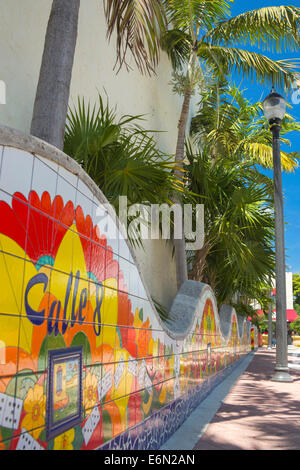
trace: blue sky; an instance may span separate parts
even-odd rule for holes
[[[286,262],[288,269],[294,273],[300,271],[300,176],[300,168],[293,173],[289,174],[283,174],[283,187],[285,202],[284,212],[286,225],[285,237],[286,251]],[[261,0],[242,0],[244,1],[237,0],[231,5],[232,16],[254,9],[270,6],[291,5],[297,6],[298,0],[285,3],[283,0]],[[254,102],[269,95],[270,89],[243,80],[241,88],[245,90],[245,95],[249,100]],[[288,151],[295,151],[300,152],[300,132],[298,133],[292,133],[288,136],[292,145]],[[279,55],[273,54],[263,53],[274,59],[283,59],[300,58],[300,53],[284,53]],[[298,122],[300,122],[300,101],[299,104],[293,104],[293,109],[289,111]],[[292,105],[291,96],[286,96],[287,101]],[[241,80],[236,76],[235,83],[239,84]],[[272,172],[268,172],[269,176],[272,176]],[[300,89],[299,91],[299,99],[300,97]]]

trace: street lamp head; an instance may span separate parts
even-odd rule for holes
[[[271,93],[267,96],[263,102],[263,106],[264,114],[271,125],[275,123],[280,124],[285,115],[286,111],[286,102],[284,98],[279,94],[275,90],[273,86]]]

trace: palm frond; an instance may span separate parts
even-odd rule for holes
[[[118,212],[119,206],[119,196],[126,196],[128,207],[137,204],[146,206],[151,204],[172,204],[171,196],[175,193],[180,195],[186,192],[182,183],[176,175],[183,172],[170,156],[165,154],[158,149],[153,135],[154,131],[143,129],[139,123],[142,116],[130,116],[126,115],[117,120],[115,111],[111,109],[108,102],[104,104],[103,98],[99,94],[99,102],[92,107],[83,98],[78,100],[77,108],[69,110],[66,130],[64,151],[78,162],[85,170],[103,192],[108,200]],[[136,237],[129,233],[129,239],[132,243],[141,245],[142,241],[139,237],[141,227],[137,227]],[[129,218],[129,226],[132,220]]]
[[[299,29],[300,21],[300,8],[292,6],[273,6],[253,10],[246,12],[224,21],[220,22],[204,36],[204,39],[215,45],[226,45],[248,44],[252,46],[260,47],[269,51],[297,51],[300,47]]]
[[[248,158],[255,163],[260,165],[266,168],[273,168],[273,150],[272,146],[261,142],[246,142],[244,148],[244,153],[248,154]],[[281,162],[283,171],[288,172],[293,172],[299,166],[300,152],[292,152],[288,153],[281,150]]]
[[[174,29],[165,32],[161,38],[161,46],[163,50],[167,53],[171,62],[172,66],[175,71],[182,68],[188,61],[188,59],[192,46],[191,39],[189,35],[182,31],[178,29]]]
[[[189,163],[186,167],[192,190],[198,194],[198,202],[204,203],[205,213],[205,237],[206,249],[195,253],[192,262],[193,267],[191,274],[196,275],[196,279],[209,283],[214,288],[219,303],[231,301],[236,292],[254,299],[258,294],[257,283],[265,280],[274,269],[274,253],[273,249],[274,233],[274,222],[271,180],[253,169],[250,163],[242,162],[236,165],[226,165],[226,160],[219,160],[213,165],[202,149],[202,154],[197,153],[188,145]]]
[[[198,50],[198,57],[206,63],[216,75],[223,78],[234,71],[240,74],[247,79],[255,80],[259,83],[265,85],[274,86],[280,90],[290,89],[298,70],[298,64],[295,58],[295,62],[285,60],[275,61],[261,54],[237,48],[214,45],[206,43],[202,43]]]
[[[69,113],[67,117],[64,145],[64,151],[81,163],[85,170],[88,171],[87,162],[87,156],[99,148],[112,143],[118,139],[120,131],[120,125],[116,123],[116,119],[114,111],[110,109],[108,103],[105,105],[101,95],[98,95],[98,110],[95,104],[92,109],[90,103],[86,104],[84,98],[78,97],[77,106],[75,109],[69,109]]]
[[[179,29],[188,34],[193,38],[199,33],[199,28],[203,28],[205,30],[210,29],[216,22],[224,20],[230,13],[230,4],[232,0],[227,1],[223,0],[165,0],[165,6],[169,22],[173,28]]]
[[[124,63],[129,68],[126,56],[128,51],[130,51],[139,70],[143,73],[152,74],[158,63],[160,52],[160,37],[162,32],[166,30],[167,23],[162,0],[104,0],[104,10],[108,28],[107,33],[108,38],[111,39],[113,32],[116,32],[117,60],[116,64],[121,68]]]
[[[215,153],[217,158],[228,159],[232,161],[247,161],[269,168],[273,167],[272,140],[272,134],[266,121],[262,114],[262,106],[260,102],[252,103],[246,99],[242,91],[233,85],[223,86],[216,83],[204,94],[199,111],[193,119],[191,126],[191,132],[196,142],[210,147],[211,151]],[[287,114],[282,122],[281,140],[283,145],[289,145],[286,135],[290,132],[299,132],[300,126],[291,115]],[[290,152],[282,150],[281,154],[283,170],[289,172],[294,171],[298,166],[300,153],[296,152]]]

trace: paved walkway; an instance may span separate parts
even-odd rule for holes
[[[300,450],[300,348],[289,347],[289,372],[293,379],[292,383],[273,382],[270,380],[274,372],[275,360],[275,349],[261,348],[243,360],[240,366],[221,384],[201,404],[182,426],[162,448],[172,450],[296,450]]]

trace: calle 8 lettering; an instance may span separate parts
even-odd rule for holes
[[[64,308],[62,312],[62,304],[60,300],[53,300],[50,305],[49,310],[49,314],[47,320],[47,331],[50,336],[54,330],[54,335],[57,336],[60,330],[64,336],[68,326],[72,328],[75,324],[81,325],[85,319],[83,312],[87,305],[88,299],[88,290],[85,288],[81,290],[79,295],[78,289],[80,277],[80,271],[77,271],[75,277],[71,271],[69,276],[64,299]],[[44,273],[39,273],[29,280],[25,292],[25,308],[27,316],[31,323],[37,326],[41,326],[45,320],[45,309],[38,311],[34,310],[30,305],[29,300],[29,294],[32,288],[38,285],[42,285],[44,294],[49,282],[48,276]],[[100,311],[103,299],[103,285],[95,283],[96,291],[96,306],[93,313],[93,328],[96,336],[99,336],[101,331],[101,313]],[[67,312],[70,301],[71,303],[71,313],[70,318],[67,318]],[[76,302],[79,297],[79,305],[76,312]],[[73,294],[71,298],[72,286],[73,288]]]

